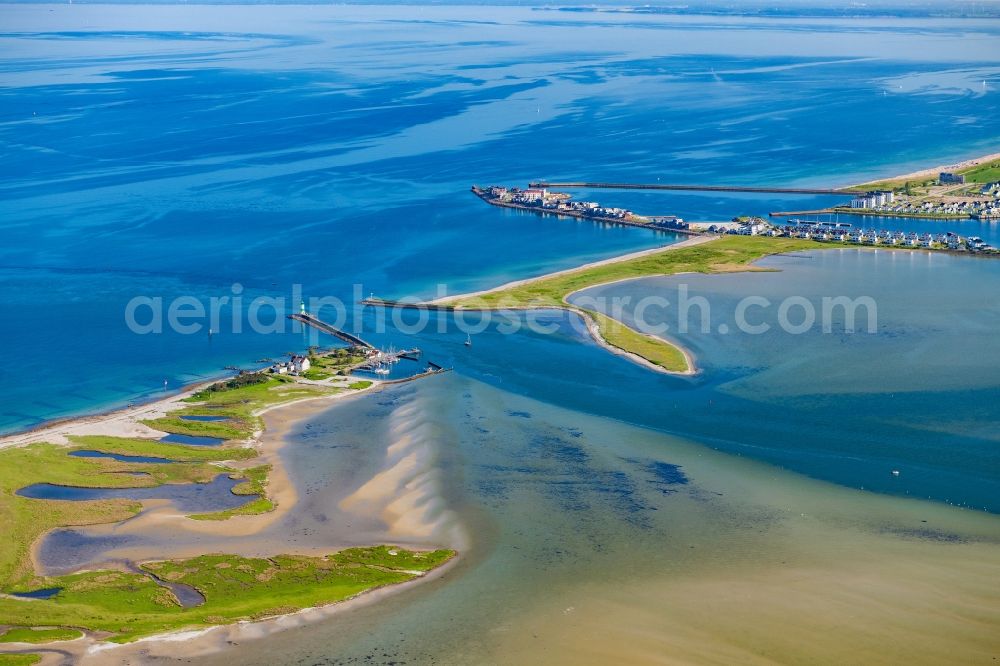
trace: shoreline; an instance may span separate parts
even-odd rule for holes
[[[844,189],[863,188],[881,183],[911,179],[918,179],[938,176],[941,171],[950,172],[959,171],[973,167],[982,163],[1000,159],[1000,152],[989,154],[967,159],[956,163],[942,164],[908,173],[884,177],[850,185]]]
[[[473,185],[472,192],[485,203],[496,207],[522,211],[536,214],[540,216],[549,216],[570,218],[611,225],[626,226],[645,229],[658,232],[664,232],[692,236],[699,236],[701,232],[685,228],[679,228],[659,227],[641,216],[635,215],[629,218],[614,218],[593,216],[574,211],[548,209],[509,202],[504,202],[488,198],[482,190]]]
[[[599,267],[623,262],[677,249],[699,245],[716,240],[723,236],[707,235],[699,235],[674,243],[591,262],[567,269],[563,269],[533,277],[515,280],[492,288],[443,297],[424,302],[430,305],[445,305],[454,301],[477,297],[521,286],[545,279],[553,278]],[[461,308],[471,310],[472,308]]]
[[[271,419],[266,420],[264,429],[253,433],[248,439],[242,440],[244,447],[257,447],[258,457],[238,462],[238,466],[269,464],[271,468],[266,486],[266,496],[275,505],[271,511],[257,514],[235,515],[220,521],[191,520],[188,515],[175,509],[166,500],[146,500],[142,512],[122,522],[92,525],[91,528],[119,529],[127,524],[129,529],[155,528],[172,529],[180,523],[185,531],[229,537],[251,536],[260,532],[287,514],[298,501],[298,494],[287,473],[280,454],[288,443],[286,435],[295,424],[329,405],[323,405],[299,415],[274,415],[283,408],[299,408],[308,403],[321,401],[332,404],[344,399],[381,389],[382,385],[375,380],[371,386],[350,392],[313,396],[265,407],[253,415],[262,417],[272,413]],[[62,446],[71,446],[70,441],[56,442],[49,439],[32,439],[40,433],[36,431],[20,436],[27,440],[14,443],[0,442],[0,448],[46,442]],[[34,570],[42,575],[51,575],[39,561],[38,550],[49,531],[42,535],[31,547],[31,559]],[[197,548],[175,551],[173,557],[193,557],[203,553]],[[101,425],[102,421],[97,416],[85,423],[77,424],[82,428]],[[108,563],[87,564],[82,570],[106,567]],[[159,400],[157,405],[174,402],[177,396]],[[117,419],[121,414],[113,412],[106,415],[107,421]],[[147,427],[154,434],[167,434]],[[64,427],[71,424],[59,423],[54,428]],[[137,562],[152,558],[134,557]]]
[[[103,656],[120,657],[124,659],[143,657],[168,657],[176,654],[176,643],[183,642],[185,657],[197,657],[222,652],[231,644],[247,641],[261,640],[272,634],[316,623],[347,612],[375,604],[387,598],[440,578],[449,573],[461,560],[457,554],[444,564],[405,582],[385,585],[367,590],[340,601],[301,609],[296,611],[255,620],[246,620],[197,629],[173,631],[145,637],[129,643],[96,642],[75,654],[82,664],[103,664]]]
[[[652,371],[675,376],[686,377],[697,375],[699,371],[694,355],[683,344],[636,330],[608,315],[608,319],[635,332],[641,336],[676,349],[684,358],[687,367],[683,370],[671,370],[655,363],[640,355],[613,344],[602,335],[597,319],[587,310],[574,305],[567,300],[581,291],[619,282],[642,278],[627,278],[588,286],[564,295],[562,306],[548,306],[576,314],[581,317],[591,338],[603,349]],[[427,301],[426,305],[446,306],[456,301],[483,296],[543,280],[679,249],[705,244],[723,237],[715,235],[698,235],[679,242],[584,264],[573,268],[556,271],[531,278],[512,281],[496,287]],[[500,308],[521,310],[544,309],[531,306]],[[474,308],[458,308],[467,311],[474,311]],[[485,308],[489,311],[497,308]]]
[[[266,488],[266,496],[274,502],[274,510],[262,514],[236,515],[224,521],[195,521],[178,512],[166,501],[153,500],[141,513],[124,521],[93,526],[116,528],[128,523],[131,528],[169,530],[183,520],[183,530],[218,535],[224,539],[257,535],[290,512],[299,501],[299,494],[288,475],[281,453],[290,443],[289,431],[301,422],[341,401],[382,390],[389,384],[374,379],[366,388],[306,397],[265,407],[252,414],[264,418],[264,427],[242,441],[244,445],[257,447],[259,456],[243,463],[272,465]],[[242,620],[198,628],[172,630],[123,643],[104,640],[100,633],[85,629],[79,638],[30,646],[41,653],[69,653],[81,663],[102,663],[100,655],[121,654],[127,658],[133,649],[147,655],[150,649],[161,649],[164,656],[169,656],[176,641],[204,643],[197,648],[199,655],[219,652],[234,640],[252,640],[280,631],[320,621],[355,608],[373,604],[387,597],[439,578],[451,571],[462,557],[458,551],[446,563],[402,583],[388,584],[363,591],[349,598],[254,620]],[[53,442],[51,434],[64,438],[77,430],[119,428],[133,418],[147,418],[149,413],[168,412],[179,407],[178,402],[210,382],[189,386],[186,391],[153,401],[143,411],[118,409],[78,419],[66,419],[2,438],[0,447],[23,446],[45,441],[62,446],[72,445],[69,441]],[[199,546],[188,546],[161,556],[127,558],[138,562],[178,558],[205,554]],[[325,548],[285,549],[281,553],[310,555],[336,551],[352,545],[332,543]],[[42,541],[40,537],[32,546],[31,559],[36,573],[47,575],[37,559],[37,550]],[[109,569],[106,563],[86,564],[80,571]],[[0,645],[0,655],[13,654],[24,649],[12,643],[14,650],[7,650],[8,645]],[[239,555],[244,548],[237,547],[232,552]],[[164,434],[149,428],[155,434]]]
[[[616,346],[606,340],[600,332],[598,323],[587,311],[569,310],[577,313],[584,319],[592,339],[600,346],[611,353],[625,358],[650,370],[669,375],[685,377],[696,376],[699,372],[693,355],[685,346],[673,341],[669,341],[637,330],[636,333],[660,343],[666,343],[676,348],[684,357],[688,367],[683,371],[673,371],[656,364],[640,355]],[[610,317],[608,318],[622,326],[626,326],[624,323]]]
[[[61,440],[49,442],[55,444],[66,444],[66,434],[78,434],[73,429],[114,423],[119,426],[118,420],[131,421],[136,430],[129,434],[118,434],[113,436],[132,437],[151,437],[164,434],[140,423],[132,417],[141,417],[141,419],[154,419],[166,414],[165,406],[178,403],[226,376],[222,374],[218,379],[206,380],[188,384],[179,390],[160,397],[152,397],[141,402],[136,402],[133,407],[107,406],[75,416],[64,416],[53,418],[29,427],[16,430],[0,435],[0,449],[47,440],[39,440],[34,437],[43,433],[53,433]],[[92,432],[88,434],[113,434],[106,432]]]

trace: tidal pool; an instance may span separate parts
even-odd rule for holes
[[[68,455],[75,457],[112,459],[119,462],[136,463],[145,463],[162,464],[174,462],[168,459],[157,457],[128,455],[91,450],[79,450],[73,451]]]
[[[185,512],[208,512],[233,508],[244,505],[256,497],[251,495],[234,495],[231,490],[242,481],[232,479],[226,474],[221,474],[209,483],[165,484],[153,487],[131,488],[90,488],[42,483],[30,485],[17,491],[17,495],[35,499],[81,501],[108,499],[157,500],[168,500],[179,510]]]
[[[180,434],[169,434],[159,439],[160,442],[198,446],[220,446],[225,440],[218,438],[202,436],[195,436]]]

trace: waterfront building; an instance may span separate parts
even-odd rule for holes
[[[307,356],[294,355],[287,361],[274,364],[270,369],[270,373],[281,374],[301,374],[309,370],[311,366],[311,362]]]
[[[939,179],[940,184],[965,184],[965,175],[948,172],[940,172]]]
[[[853,199],[850,203],[850,208],[861,209],[871,209],[886,205],[893,202],[895,198],[894,192],[890,191],[870,191]]]

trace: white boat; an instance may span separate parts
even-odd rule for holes
[[[467,335],[467,339],[464,344],[468,347],[472,345],[471,336],[472,335]]]

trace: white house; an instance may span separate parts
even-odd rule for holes
[[[289,364],[292,368],[292,371],[299,374],[309,370],[311,366],[311,363],[308,357],[295,355],[291,359]]]

